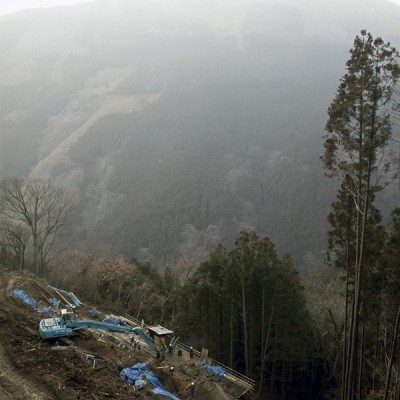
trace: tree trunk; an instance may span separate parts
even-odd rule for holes
[[[259,396],[261,396],[263,385],[265,366],[266,362],[267,350],[268,347],[271,328],[274,313],[275,303],[275,292],[274,294],[271,311],[268,326],[267,334],[263,348],[261,363],[260,381],[259,392]],[[264,304],[264,300],[263,298],[263,302]]]
[[[244,349],[245,367],[246,375],[249,375],[250,370],[249,359],[249,344],[248,333],[247,318],[247,313],[246,306],[247,308],[246,299],[246,295],[244,278],[243,275],[241,281],[242,313],[243,331]]]
[[[400,311],[400,305],[399,305],[396,317],[394,330],[393,335],[393,342],[390,356],[389,360],[389,364],[387,374],[385,387],[385,391],[383,400],[387,400],[388,396],[389,389],[391,377],[391,375],[395,350],[397,339],[399,327]]]
[[[348,278],[349,272],[347,268],[346,273],[346,282],[345,301],[345,305],[344,328],[344,340],[342,354],[343,352],[342,373],[342,399],[345,399],[346,387],[347,367],[348,363],[347,352],[348,351],[347,347],[348,341],[347,342],[348,332],[347,333],[348,325],[348,317],[349,285],[349,276]]]
[[[347,400],[354,400],[357,391],[356,387],[357,367],[357,360],[358,348],[360,303],[362,280],[362,272],[364,261],[364,254],[366,239],[366,230],[368,222],[370,188],[370,184],[372,163],[372,154],[369,154],[368,163],[366,185],[363,197],[363,202],[361,224],[361,235],[359,243],[359,248],[356,269],[356,274],[354,299],[354,324],[351,341],[350,364],[349,369],[347,393]],[[374,136],[373,132],[370,133],[370,150],[372,153],[372,144]],[[374,119],[372,122],[372,126],[374,126]]]
[[[362,380],[363,364],[363,360],[365,337],[365,303],[363,303],[363,319],[362,330],[361,345],[361,349],[359,359],[359,369],[358,373],[359,375],[358,380],[359,400],[362,400]]]
[[[38,278],[39,275],[39,269],[38,256],[37,239],[35,234],[33,232],[33,261],[34,265],[35,273]]]
[[[231,299],[231,304],[230,323],[230,345],[229,364],[230,368],[233,368],[233,362],[234,342],[234,314],[233,303],[233,299]]]

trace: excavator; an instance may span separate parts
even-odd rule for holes
[[[147,343],[152,349],[156,351],[158,356],[160,356],[162,352],[162,348],[155,343],[142,327],[134,327],[127,325],[118,325],[110,323],[92,320],[83,320],[77,319],[75,312],[71,309],[61,309],[59,316],[57,317],[42,319],[39,324],[39,330],[40,336],[44,339],[52,339],[60,337],[69,337],[78,334],[80,330],[91,328],[94,329],[100,329],[115,332],[132,333],[137,335]]]

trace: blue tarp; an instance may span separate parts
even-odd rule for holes
[[[52,289],[63,293],[69,297],[75,305],[79,307],[81,304],[79,300],[74,296],[70,293],[64,290],[53,287],[50,285],[47,286],[50,287]]]
[[[164,388],[158,379],[154,374],[154,373],[150,371],[146,374],[146,378],[156,387],[152,390],[153,393],[163,395],[168,397],[174,400],[180,400],[179,398],[164,389]]]
[[[180,400],[179,398],[164,389],[162,385],[158,379],[153,372],[149,371],[146,363],[138,363],[129,368],[125,368],[121,370],[120,375],[125,382],[129,384],[134,384],[137,388],[141,389],[144,385],[143,380],[144,377],[156,387],[152,391],[156,394],[164,395],[174,400]],[[137,387],[137,383],[139,384]]]
[[[119,325],[120,320],[118,318],[112,317],[107,317],[103,319],[103,322],[109,323],[110,324]]]
[[[96,316],[101,314],[101,312],[100,312],[96,309],[92,309],[88,311],[89,314],[93,316]]]
[[[180,400],[179,398],[169,392],[164,389],[156,388],[155,387],[152,391],[153,393],[163,395],[168,397],[174,400]]]
[[[111,324],[118,325],[126,325],[126,320],[115,317],[116,316],[109,315],[104,318],[103,321],[104,322]]]
[[[18,289],[14,289],[10,292],[15,296],[18,297],[33,308],[38,312],[43,313],[48,313],[50,310],[50,308],[45,306],[39,307],[37,306],[36,301],[28,296],[23,290]]]
[[[58,307],[60,302],[56,299],[54,297],[49,299],[48,299],[52,306],[57,307]]]
[[[208,365],[206,362],[202,361],[201,361],[197,364],[200,365],[202,367],[211,371],[215,374],[221,376],[225,375],[225,371],[222,367],[218,366]]]
[[[129,384],[134,384],[136,380],[141,379],[148,371],[147,364],[145,363],[138,363],[129,368],[125,368],[121,370],[120,375],[125,382]]]
[[[155,387],[160,389],[164,389],[162,385],[158,379],[154,374],[153,372],[149,371],[148,371],[146,375],[146,377]]]

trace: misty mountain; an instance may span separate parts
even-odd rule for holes
[[[268,234],[281,252],[290,252],[300,265],[310,254],[320,255],[324,248],[327,228],[326,215],[335,195],[335,182],[324,178],[320,162],[327,108],[334,95],[355,36],[364,28],[400,47],[399,21],[400,7],[384,0],[334,2],[310,0],[301,2],[192,1],[184,2],[99,0],[95,2],[71,7],[25,11],[0,17],[0,100],[0,176],[28,175],[52,180],[76,194],[76,216],[69,233],[64,239],[68,245],[94,249],[109,256],[137,257],[150,260],[195,258],[218,243],[231,244],[241,230],[255,230],[260,234]]]

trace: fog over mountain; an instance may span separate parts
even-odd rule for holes
[[[322,0],[282,1],[202,0],[178,1],[98,0],[94,2],[61,8],[28,10],[0,17],[0,177],[28,175],[52,180],[75,194],[77,213],[63,244],[94,250],[111,257],[119,255],[151,260],[195,259],[218,243],[231,244],[241,230],[253,230],[270,236],[281,252],[290,252],[300,266],[310,254],[319,256],[324,252],[327,227],[326,215],[335,196],[335,183],[324,178],[320,162],[327,108],[333,97],[355,36],[364,28],[400,49],[400,6],[386,0]]]

